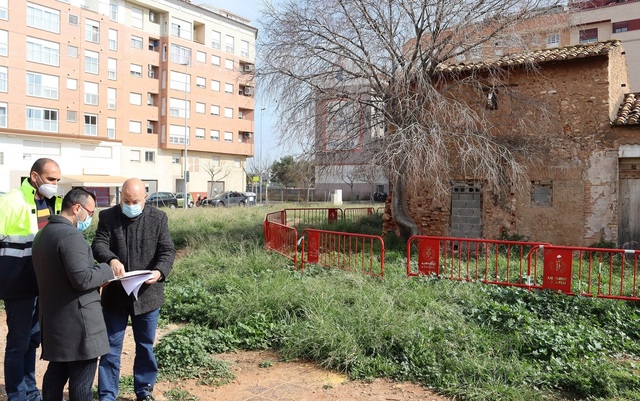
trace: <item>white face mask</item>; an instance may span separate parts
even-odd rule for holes
[[[39,175],[38,176],[38,177],[43,184],[38,187],[38,192],[44,197],[50,199],[57,194],[57,185],[51,184],[45,184]]]

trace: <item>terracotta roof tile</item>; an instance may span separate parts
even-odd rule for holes
[[[640,93],[629,93],[625,95],[623,102],[618,111],[617,118],[613,122],[614,125],[636,125],[640,124]]]
[[[502,67],[510,67],[531,64],[538,64],[547,62],[576,59],[603,55],[607,55],[613,49],[621,46],[620,40],[610,40],[610,41],[582,44],[546,49],[509,54],[493,60],[471,63],[449,64],[442,64],[438,66],[441,71],[456,72]]]

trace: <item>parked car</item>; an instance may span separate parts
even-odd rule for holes
[[[227,191],[213,197],[207,201],[208,206],[212,206],[216,207],[220,206],[224,207],[229,206],[245,206],[248,201],[248,197],[244,193],[233,191]]]
[[[175,194],[171,192],[156,192],[149,195],[146,200],[145,205],[152,205],[158,207],[168,207],[174,209],[178,207],[178,200]]]
[[[183,199],[184,197],[184,192],[180,192],[175,194],[178,201],[178,207],[180,208],[184,208],[184,203]],[[194,207],[194,201],[193,197],[190,192],[189,194],[188,192],[188,207],[190,208]]]

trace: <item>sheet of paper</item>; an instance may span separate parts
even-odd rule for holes
[[[111,281],[120,281],[127,295],[134,294],[135,299],[139,298],[138,297],[138,292],[142,284],[146,281],[153,277],[153,273],[149,270],[138,270],[134,271],[126,272],[124,276],[120,277],[110,280]]]

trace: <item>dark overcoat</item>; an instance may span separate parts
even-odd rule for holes
[[[96,264],[89,244],[85,238],[69,220],[61,216],[51,216],[48,223],[36,236],[33,243],[33,253],[32,258],[39,290],[39,315],[42,339],[42,359],[57,362],[67,362],[93,359],[108,353],[110,349],[100,301],[99,287],[114,277],[112,270],[108,264]]]
[[[132,303],[132,310],[134,315],[144,314],[159,308],[164,304],[164,280],[169,276],[175,257],[175,247],[170,235],[167,214],[152,206],[146,205],[141,214],[133,219],[123,215],[120,204],[100,212],[98,226],[92,245],[93,252],[97,261],[107,263],[116,257],[125,267],[125,271],[144,270],[159,270],[162,274],[161,280],[151,285],[143,284],[139,291],[137,301],[133,295],[128,296],[120,282],[113,283],[103,289],[102,294],[102,305],[105,310],[116,312],[124,312]]]

